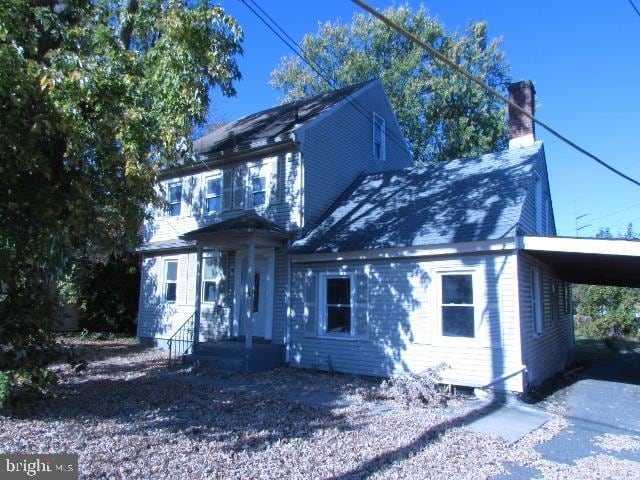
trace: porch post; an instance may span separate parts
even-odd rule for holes
[[[248,350],[252,348],[252,335],[253,331],[252,316],[255,281],[254,275],[255,251],[255,239],[251,237],[248,245],[247,266],[246,289],[245,296],[246,300],[245,305],[244,319],[245,331],[245,346]]]
[[[197,246],[196,275],[195,300],[194,327],[194,351],[199,343],[200,327],[201,298],[202,267],[203,259],[203,250],[202,246]]]

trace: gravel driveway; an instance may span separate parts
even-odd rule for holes
[[[64,366],[55,367],[61,378],[54,397],[26,402],[7,416],[0,416],[0,451],[18,453],[79,452],[81,478],[332,478],[419,478],[474,479],[491,478],[519,466],[536,468],[546,478],[577,478],[571,470],[543,459],[534,447],[552,438],[567,425],[559,411],[541,428],[513,444],[469,430],[464,424],[486,406],[470,399],[453,399],[447,408],[427,409],[382,403],[375,395],[376,382],[356,377],[287,369],[228,378],[182,370],[168,372],[164,353],[137,346],[134,340],[100,341],[74,341],[90,363],[86,372],[77,375]]]

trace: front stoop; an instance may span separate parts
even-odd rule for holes
[[[254,343],[252,349],[246,349],[243,342],[230,341],[204,342],[199,344],[193,354],[183,356],[184,362],[195,366],[209,368],[225,373],[253,373],[273,369],[284,365],[284,346],[267,343]]]

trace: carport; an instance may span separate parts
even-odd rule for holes
[[[640,288],[640,241],[626,240],[564,237],[520,236],[517,239],[517,248],[546,264],[554,269],[558,278],[570,283],[618,286]]]

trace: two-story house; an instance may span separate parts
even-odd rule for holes
[[[447,364],[442,380],[451,384],[495,387],[520,391],[547,378],[571,361],[574,342],[568,276],[558,275],[546,246],[535,241],[556,235],[544,151],[529,120],[510,111],[510,148],[505,151],[415,168],[380,80],[375,80],[253,114],[222,127],[194,142],[201,161],[161,172],[158,191],[167,202],[145,225],[138,337],[156,345],[183,339],[182,345],[203,362],[207,352],[221,362],[240,348],[247,362],[241,368],[260,369],[284,362],[292,366],[382,376]],[[510,85],[510,97],[533,112],[534,90],[530,81]],[[266,347],[277,358],[260,356]]]

